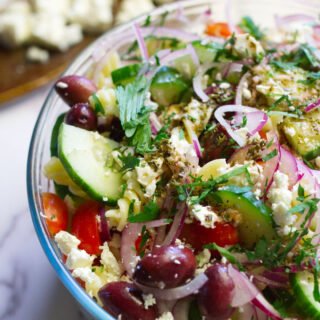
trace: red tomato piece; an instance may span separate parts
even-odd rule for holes
[[[64,201],[55,194],[51,193],[42,193],[42,202],[47,225],[50,235],[53,236],[59,232],[67,229],[68,223],[68,209]]]
[[[221,22],[216,22],[218,23],[214,23],[207,25],[205,32],[206,33],[211,36],[219,37],[228,38],[232,33],[227,23]]]
[[[202,250],[204,245],[211,243],[215,243],[222,247],[229,245],[236,245],[239,241],[237,229],[232,225],[228,223],[215,223],[215,228],[211,229],[200,225],[198,222],[195,222],[191,224],[185,224],[182,231],[181,239],[185,239],[187,243],[191,244],[193,248],[197,251]]]
[[[99,226],[97,218],[99,211],[100,207],[99,203],[92,201],[87,201],[79,206],[76,211],[72,219],[71,231],[81,242],[79,248],[84,250],[88,253],[98,255],[101,251],[99,247],[102,245],[100,237]]]

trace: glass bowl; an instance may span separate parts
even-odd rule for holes
[[[66,106],[57,95],[54,90],[51,90],[42,107],[34,129],[30,145],[27,168],[27,185],[29,205],[34,226],[41,244],[50,262],[65,286],[71,293],[90,318],[101,320],[113,320],[112,316],[102,309],[82,288],[73,278],[70,272],[65,266],[62,260],[62,255],[54,241],[50,237],[42,213],[41,192],[52,191],[53,187],[43,174],[43,167],[50,157],[50,137],[53,126],[58,115],[67,110]],[[270,26],[274,24],[274,14],[285,15],[299,13],[309,14],[316,18],[320,10],[319,0],[307,0],[303,1],[297,0],[239,0],[235,1],[225,0],[190,0],[182,1],[159,8],[150,13],[153,21],[160,21],[163,15],[167,14],[165,25],[183,27],[190,30],[190,26],[181,20],[181,10],[185,16],[191,20],[194,28],[203,26],[204,20],[204,13],[208,8],[212,9],[213,18],[217,21],[223,21],[230,19],[237,21],[244,15],[250,15],[260,26]],[[132,21],[117,27],[103,35],[79,55],[66,71],[65,74],[85,74],[94,60],[95,52],[102,47],[107,51],[111,50],[119,44],[119,40],[132,31]],[[135,20],[141,23],[146,19],[147,15],[143,15]]]

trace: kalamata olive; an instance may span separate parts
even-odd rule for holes
[[[97,91],[97,88],[92,81],[86,78],[86,77],[74,75],[69,75],[71,76],[66,76],[59,79],[55,84],[55,90],[64,101],[70,106],[72,106],[77,103],[83,103],[88,102],[88,98]]]
[[[77,103],[69,110],[66,116],[66,123],[80,128],[92,131],[97,129],[97,117],[94,111],[89,105],[88,103]]]
[[[149,286],[163,288],[169,288],[176,287],[185,283],[188,279],[193,278],[196,267],[196,260],[194,255],[190,248],[170,245],[164,246],[155,246],[151,252],[146,254],[137,264],[133,277],[139,283]]]
[[[203,148],[203,156],[201,159],[201,166],[212,160],[220,158],[229,158],[235,150],[236,146],[235,142],[230,137],[224,128],[219,124],[218,124],[211,130],[203,133],[200,137],[200,143]]]
[[[223,320],[228,319],[234,310],[230,305],[233,296],[233,292],[235,285],[233,281],[228,274],[227,266],[222,264],[217,263],[206,270],[205,274],[207,275],[208,279],[207,283],[199,290],[198,297],[197,299],[200,310],[203,315],[211,320]]]
[[[124,133],[123,129],[121,125],[120,119],[115,116],[110,116],[106,117],[102,117],[98,119],[98,129],[99,133],[110,132],[110,136],[109,134],[110,139],[120,142],[123,138],[124,137]]]
[[[142,297],[142,292],[131,283],[120,281],[118,282],[113,282],[106,285],[100,289],[98,295],[102,302],[104,309],[112,314],[113,316],[118,317],[121,315],[121,320],[152,320],[156,319],[157,311],[155,306],[150,306],[146,310]]]

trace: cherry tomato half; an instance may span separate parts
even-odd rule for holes
[[[211,36],[219,37],[228,38],[232,33],[227,23],[221,22],[216,22],[218,23],[214,23],[207,25],[205,32],[206,33]]]
[[[68,210],[66,205],[62,199],[55,194],[51,193],[42,193],[42,202],[48,230],[51,236],[53,236],[59,232],[67,229],[68,221]]]
[[[234,245],[239,242],[238,233],[235,227],[228,223],[215,223],[215,229],[207,228],[201,225],[197,222],[190,224],[185,224],[182,231],[180,238],[185,239],[187,243],[191,244],[192,247],[197,251],[202,250],[204,245],[211,243],[215,243],[222,247],[229,245]]]
[[[101,242],[98,222],[97,217],[99,213],[100,206],[99,203],[92,201],[87,201],[79,206],[76,211],[73,217],[71,227],[71,231],[81,242],[79,248],[84,250],[88,253],[98,255],[101,251],[99,247],[102,245]]]

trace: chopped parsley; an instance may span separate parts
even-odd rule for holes
[[[94,108],[95,113],[105,115],[105,110],[101,102],[96,94],[97,93],[93,93],[91,96],[92,102],[93,100]]]
[[[126,156],[120,156],[119,158],[123,164],[121,171],[124,172],[131,170],[140,165],[140,159],[132,155],[128,155]]]
[[[135,214],[131,211],[128,217],[128,221],[131,223],[140,223],[154,220],[158,218],[159,217],[160,209],[156,202],[152,201],[150,201],[150,202],[145,205],[144,204],[143,210],[141,213]]]
[[[248,16],[244,16],[246,17],[243,17],[239,25],[239,26],[244,32],[248,33],[252,36],[258,40],[259,40],[263,39],[265,35],[264,34],[261,30],[259,26],[255,24],[252,18]]]
[[[271,152],[264,156],[262,158],[263,161],[266,162],[270,160],[278,155],[278,150],[276,149],[272,150]]]
[[[316,81],[320,80],[320,71],[316,72],[309,72],[307,75],[306,79],[304,80],[299,80],[300,83],[307,85],[313,85]]]

